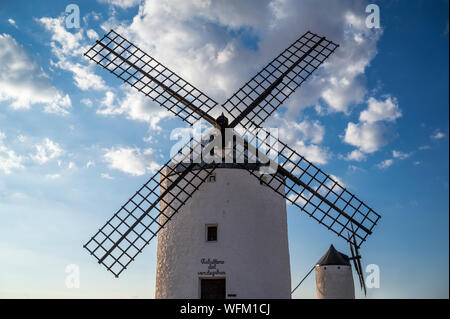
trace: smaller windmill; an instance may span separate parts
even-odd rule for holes
[[[355,299],[355,290],[351,265],[352,261],[360,284],[361,290],[367,295],[366,285],[365,284],[361,262],[361,256],[357,247],[352,243],[350,243],[350,249],[351,257],[336,250],[332,244],[327,252],[323,255],[303,278],[296,287],[292,290],[291,295],[295,292],[312,272],[315,270],[316,286],[316,292],[319,299]]]
[[[204,184],[219,170],[228,172],[233,171],[252,179],[254,187],[280,203],[280,211],[274,220],[286,214],[286,201],[297,207],[319,223],[353,245],[357,254],[352,257],[359,263],[358,249],[371,233],[380,216],[357,197],[291,147],[265,131],[270,138],[259,139],[259,133],[265,120],[279,108],[289,96],[307,80],[339,46],[324,37],[308,31],[281,53],[226,101],[218,111],[216,102],[113,30],[111,30],[85,53],[87,57],[191,125],[202,119],[211,125],[216,133],[212,139],[210,131],[199,139],[192,139],[125,203],[84,246],[106,269],[118,277],[152,239],[174,225],[181,215],[186,217],[186,208],[195,197],[209,186]],[[267,249],[244,242],[236,243],[232,253],[247,252],[257,249],[263,254],[267,254]],[[250,207],[254,214],[253,219],[267,229],[267,233],[259,234],[261,240],[274,231],[271,224],[260,220],[261,212]],[[189,225],[193,225],[195,216],[189,216],[185,223],[177,224],[167,242],[173,239]],[[163,262],[161,268],[170,268],[193,263],[190,254],[184,254],[182,262]],[[290,294],[290,269],[284,277],[283,294],[277,295],[287,299]],[[230,144],[221,143],[226,130],[232,130],[234,138]],[[213,162],[207,162],[204,156],[210,154],[204,150],[214,150],[213,154],[219,154]],[[192,248],[187,238],[176,243],[184,250]],[[280,232],[287,242],[287,227],[281,225]],[[207,258],[201,260],[217,265],[220,260]],[[238,235],[243,235],[256,228],[250,225]],[[289,265],[289,253],[286,248],[283,256]],[[192,275],[183,269],[182,279]],[[256,279],[269,281],[268,276],[261,275]],[[279,253],[275,247],[271,252],[275,255]],[[247,194],[241,193],[236,196],[245,198]],[[166,252],[163,257],[167,259],[172,257]],[[231,188],[230,196],[237,193]],[[243,266],[237,263],[235,269]],[[192,286],[192,279],[186,283]],[[173,282],[173,288],[179,282]],[[273,243],[281,238],[274,238]],[[226,197],[221,205],[227,202]]]

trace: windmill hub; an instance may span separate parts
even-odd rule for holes
[[[222,128],[220,129],[224,129],[228,127],[229,123],[229,121],[227,117],[222,113],[216,120],[217,124]]]

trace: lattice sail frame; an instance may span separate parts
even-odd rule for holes
[[[203,118],[207,118],[211,121],[209,114],[217,103],[199,90],[127,40],[113,30],[112,30],[99,39],[84,55],[104,68],[146,96],[151,98],[172,113],[191,125]]]
[[[349,236],[349,242],[351,257],[355,270],[357,273],[360,284],[361,289],[363,290],[365,295],[367,295],[367,288],[365,284],[365,282],[362,265],[361,260],[361,255],[360,255],[358,247],[354,239],[356,239],[354,237],[350,237],[350,233]],[[353,240],[353,243],[350,241]]]
[[[251,169],[246,163],[241,162],[240,166],[248,171],[266,185],[285,198],[292,204],[304,211],[311,217],[348,242],[359,247],[371,233],[381,216],[374,211],[357,197],[334,179],[294,150],[274,136],[270,137],[271,132],[262,128],[252,131],[239,128],[235,134],[241,136],[234,146],[236,157],[246,161],[270,164],[270,168],[277,167],[277,171],[270,170],[272,174],[264,174],[263,166],[258,170]],[[260,150],[264,150],[268,153],[273,150],[279,155],[275,159],[273,155],[267,156]],[[253,148],[248,146],[258,145],[257,151]],[[262,131],[264,138],[260,138]]]
[[[223,106],[230,116],[242,125],[248,129],[260,126],[295,90],[303,84],[306,79],[340,46],[325,38],[308,31],[275,58],[263,69],[227,100]],[[264,93],[267,89],[273,89],[266,96]],[[249,113],[244,116],[242,114],[248,107]]]
[[[192,139],[178,154],[161,167],[98,231],[84,246],[98,261],[117,277],[121,274],[143,249],[174,216],[186,203],[206,180],[215,169],[215,165],[201,166],[195,163],[200,156],[205,143]]]

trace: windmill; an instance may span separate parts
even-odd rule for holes
[[[118,277],[158,233],[157,297],[189,297],[198,289],[213,292],[209,295],[224,297],[226,289],[229,297],[255,297],[256,291],[278,289],[284,292],[266,297],[290,297],[290,277],[286,222],[286,200],[358,249],[371,233],[380,216],[354,195],[282,141],[273,136],[261,142],[258,137],[262,124],[335,51],[338,45],[323,37],[308,31],[275,58],[222,105],[222,116],[214,117],[220,113],[218,103],[167,68],[112,29],[85,53],[86,57],[98,64],[190,125],[200,120],[205,121],[215,129],[206,133],[207,138],[193,138],[133,195],[98,231],[84,246],[106,269]],[[228,260],[210,257],[195,259],[201,254],[218,255],[219,251],[198,241],[196,219],[200,215],[209,218],[214,213],[217,218],[227,222],[226,227],[240,231],[227,237],[230,242],[226,245]],[[252,256],[266,265],[245,270],[248,280],[235,280],[236,288],[245,281],[253,280],[251,285],[260,285],[261,278],[265,285],[253,290],[242,286],[247,293],[233,293],[233,282],[224,283],[225,278],[223,269],[235,269],[239,267],[233,257],[238,255],[249,264],[253,249],[258,252]],[[206,163],[203,159],[204,149],[217,144],[219,162]],[[207,242],[221,234],[222,226],[206,224]],[[214,281],[201,280],[199,285],[195,280],[197,273],[191,267],[193,257],[197,263],[207,266],[207,271],[198,271],[199,279],[219,278]],[[234,139],[231,145],[220,143],[226,130],[232,130]],[[223,211],[216,205],[230,205],[228,196],[234,196],[238,204]],[[206,213],[204,208],[216,195],[218,199],[213,210]],[[280,278],[270,279],[271,274],[280,272],[287,273]],[[268,246],[258,250],[254,238]],[[236,214],[241,204],[245,206],[246,214]],[[272,263],[266,251],[281,262]],[[211,193],[206,192],[220,185],[221,189]],[[216,179],[217,173],[218,185],[208,184]],[[188,288],[177,285],[183,280]],[[197,240],[198,247],[189,241]],[[250,196],[255,204],[248,204]],[[273,242],[283,242],[278,247]],[[269,156],[275,149],[276,156]],[[258,207],[260,201],[266,204]],[[264,202],[264,197],[272,200]],[[230,193],[224,192],[226,186]],[[202,291],[197,297],[203,297]],[[243,174],[244,170],[251,174]]]
[[[360,261],[361,257],[357,248],[354,243],[350,243],[351,258],[336,250],[332,244],[327,252],[321,257],[302,279],[296,287],[292,290],[291,295],[295,292],[312,272],[315,270],[316,284],[316,292],[319,299],[355,299],[355,292],[351,264],[352,260],[361,288],[366,296],[367,294],[366,286],[364,280],[362,266]]]

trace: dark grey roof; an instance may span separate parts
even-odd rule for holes
[[[321,266],[326,265],[346,265],[350,266],[350,262],[348,256],[336,250],[332,244],[329,249],[322,257],[318,262],[317,264]]]

